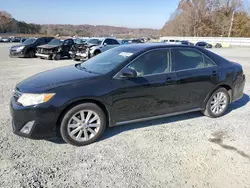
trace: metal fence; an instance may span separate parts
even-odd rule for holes
[[[194,43],[201,41],[204,41],[210,43],[221,43],[225,46],[235,46],[250,47],[250,38],[231,37],[161,37],[160,40],[167,40],[171,39],[176,40],[187,40]]]

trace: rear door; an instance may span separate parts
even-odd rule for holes
[[[200,108],[207,95],[208,95],[219,81],[219,69],[217,65],[208,57],[204,54],[198,50],[193,48],[172,48],[174,62],[173,66],[176,73],[177,80],[176,89],[176,99],[175,97],[176,107],[177,111],[181,111],[193,109]]]

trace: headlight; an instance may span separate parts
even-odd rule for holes
[[[22,51],[23,50],[25,46],[21,46],[17,48],[16,47],[16,51]]]
[[[22,94],[18,100],[17,102],[23,105],[24,106],[28,106],[35,105],[47,102],[48,101],[56,94],[54,93],[51,93],[47,94]]]

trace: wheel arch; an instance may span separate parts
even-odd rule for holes
[[[100,49],[96,49],[93,54],[100,53],[101,53],[101,50]]]
[[[93,103],[95,104],[102,109],[104,113],[108,124],[110,125],[110,113],[107,107],[100,101],[93,99],[80,99],[78,100],[72,101],[72,102],[66,105],[65,106],[62,110],[61,110],[56,122],[56,127],[59,128],[60,128],[60,125],[63,118],[66,113],[72,108],[77,105],[85,103]]]
[[[214,92],[220,88],[224,88],[228,91],[230,98],[230,103],[232,103],[232,97],[233,99],[232,93],[233,95],[232,88],[229,84],[227,84],[223,83],[225,84],[220,84],[215,87],[212,91],[213,92],[209,93],[204,101],[203,106],[204,109],[205,107],[207,102]]]

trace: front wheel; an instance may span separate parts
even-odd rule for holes
[[[29,50],[26,55],[28,58],[34,58],[35,56],[35,52],[33,50]]]
[[[230,97],[228,91],[224,88],[220,88],[214,92],[208,101],[206,105],[206,108],[203,112],[203,114],[209,117],[213,118],[217,118],[223,116],[226,111],[229,105],[230,101]]]
[[[60,60],[61,58],[61,54],[59,53],[55,54],[52,56],[53,61],[54,60]]]
[[[60,130],[61,135],[64,141],[70,144],[77,146],[82,146],[90,144],[98,140],[102,135],[105,129],[106,125],[106,117],[104,113],[101,108],[99,108],[96,104],[92,103],[85,103],[73,107],[65,114],[62,120]]]

